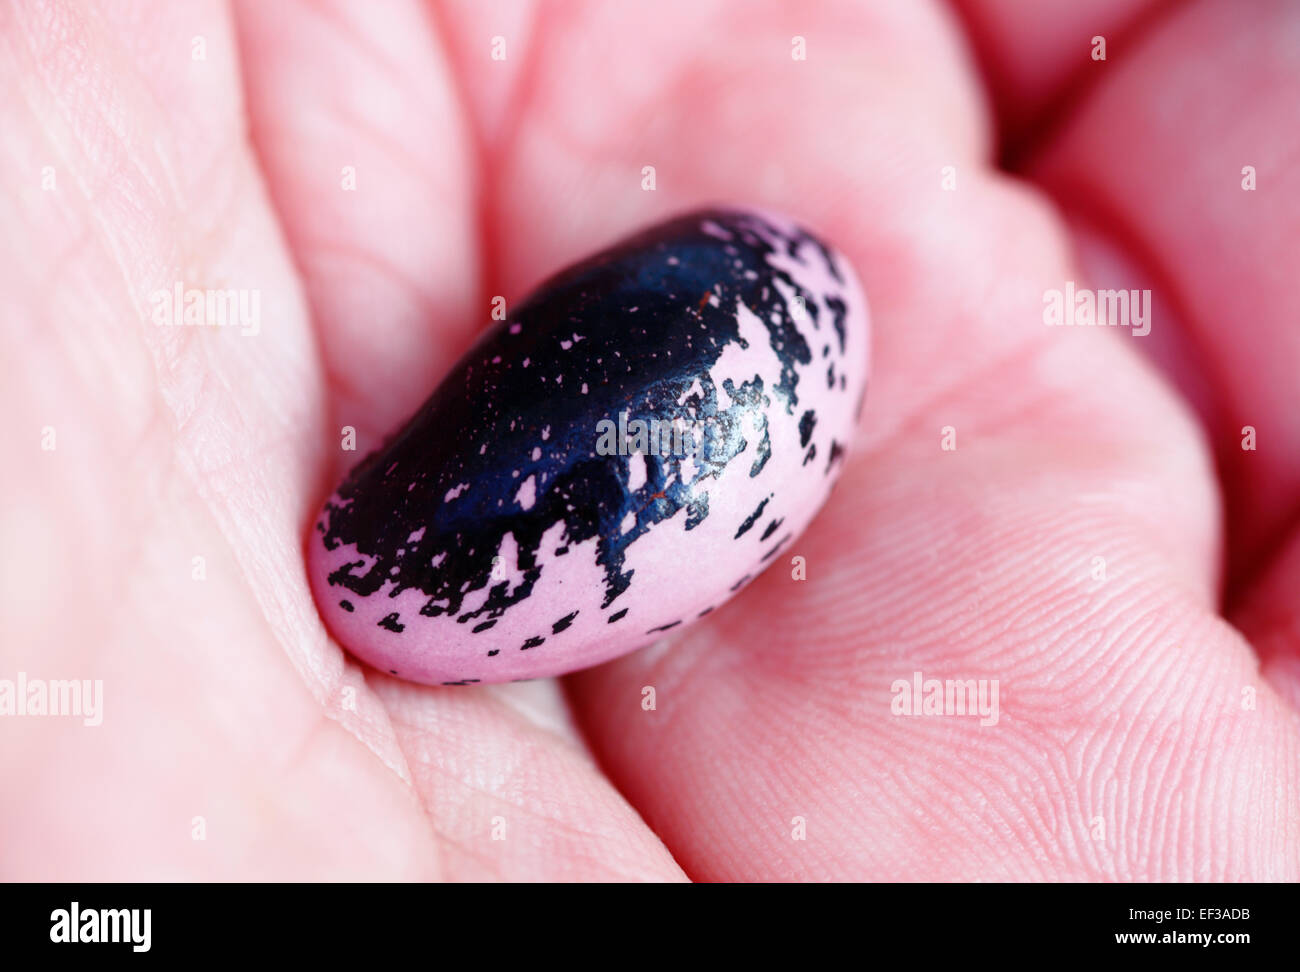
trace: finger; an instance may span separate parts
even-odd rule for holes
[[[1128,59],[1114,69],[1032,171],[1090,233],[1081,252],[1087,268],[1102,275],[1097,286],[1140,287],[1151,290],[1151,348],[1201,409],[1220,467],[1227,503],[1230,562],[1229,599],[1246,583],[1296,518],[1300,483],[1300,419],[1294,408],[1295,373],[1300,363],[1300,336],[1295,329],[1300,300],[1281,262],[1300,245],[1300,225],[1295,218],[1300,178],[1286,160],[1294,151],[1295,127],[1279,121],[1293,116],[1300,83],[1292,54],[1300,31],[1300,13],[1291,3],[1256,4],[1247,18],[1231,3],[1198,3],[1181,8]],[[1249,165],[1256,174],[1255,190],[1242,170]]]
[[[1169,5],[1153,0],[1094,0],[1084,3],[1056,0],[1026,4],[1013,0],[953,0],[977,56],[996,108],[1004,153],[1014,156],[1045,127],[1050,129],[1059,107],[1086,93],[1117,59],[1128,56],[1133,41],[1152,28]]]
[[[366,453],[416,408],[487,316],[488,303],[480,300],[480,269],[475,221],[477,189],[471,144],[432,18],[421,4],[408,0],[376,6],[338,0],[318,3],[238,3],[237,22],[252,138],[286,237],[302,276],[329,377],[337,424],[358,430],[357,452]],[[340,467],[357,457],[339,452]]]
[[[468,124],[475,133],[478,144],[486,149],[496,145],[518,121],[520,108],[527,103],[533,55],[546,44],[545,26],[564,14],[561,8],[539,4],[533,0],[495,0],[491,4],[433,1],[429,7],[442,35],[450,41],[444,47],[457,76],[467,82],[458,86]],[[479,160],[484,171],[494,170],[498,161],[496,154],[485,150]],[[483,196],[483,205],[490,208],[495,202],[490,196]],[[484,269],[491,275],[492,266]]]
[[[585,255],[593,246],[685,207],[706,202],[772,203],[830,232],[891,214],[852,208],[836,192],[847,170],[871,155],[888,188],[900,192],[939,184],[939,165],[919,172],[902,162],[910,152],[934,152],[937,161],[955,144],[965,156],[985,154],[989,147],[978,93],[955,82],[964,78],[961,46],[950,37],[936,45],[933,40],[945,17],[927,5],[905,10],[842,5],[814,18],[761,4],[738,28],[727,8],[673,5],[669,17],[579,3],[551,27],[542,43],[507,45],[508,56],[527,59],[530,82],[516,123],[488,146],[496,164],[488,235],[497,241],[501,285],[517,297],[559,266]],[[932,56],[925,67],[899,51],[879,50],[855,71],[834,78],[824,66],[851,60],[858,38],[885,34],[924,48]],[[475,49],[487,25],[467,17],[452,24],[455,47]],[[832,124],[810,110],[830,78],[843,115]],[[888,106],[861,99],[863,84],[896,87]],[[618,85],[591,86],[590,77],[618,78]],[[744,86],[761,82],[765,97],[757,99]],[[937,218],[937,209],[909,213],[916,218]],[[879,200],[854,198],[859,207]]]

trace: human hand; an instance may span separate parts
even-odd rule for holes
[[[1288,274],[1299,230],[1291,106],[1300,101],[1300,15],[1283,3],[1168,5],[980,2],[875,5],[332,3],[59,4],[17,0],[0,8],[0,210],[6,375],[1,677],[103,680],[103,724],[35,715],[0,720],[0,822],[0,871],[7,879],[768,879],[1067,880],[1296,879],[1300,829],[1295,504],[1300,477],[1300,421],[1294,416],[1298,298]],[[302,541],[328,488],[418,405],[487,319],[492,296],[518,297],[552,271],[639,226],[714,201],[772,207],[800,220],[847,253],[871,301],[874,364],[859,435],[832,500],[789,552],[807,561],[806,582],[779,563],[730,604],[657,646],[562,680],[476,688],[425,688],[359,666],[328,637],[315,612],[303,568]],[[1043,325],[1044,295],[1067,285],[1152,289],[1151,334]],[[256,328],[157,327],[149,297],[176,282],[257,293]],[[894,715],[892,686],[916,674],[998,683],[998,718]],[[1020,176],[995,170],[996,126],[972,50],[984,60]],[[1093,35],[1108,37],[1108,60],[1090,61]],[[357,453],[339,449],[341,427],[356,429]]]

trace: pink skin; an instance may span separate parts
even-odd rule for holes
[[[411,587],[392,597],[390,585],[365,598],[328,583],[330,574],[355,561],[374,561],[352,543],[328,549],[315,532],[307,543],[308,573],[317,605],[332,634],[357,657],[408,680],[432,684],[468,680],[489,683],[557,675],[593,666],[665,638],[652,630],[676,622],[674,636],[692,625],[703,611],[721,606],[769,567],[792,573],[789,553],[764,558],[774,542],[790,536],[781,549],[786,552],[825,502],[844,464],[837,460],[826,475],[832,442],[844,445],[854,440],[855,411],[869,368],[869,333],[866,301],[856,275],[843,254],[833,254],[843,282],[835,280],[819,258],[796,263],[780,252],[771,259],[814,297],[800,328],[814,352],[809,364],[795,366],[799,405],[791,416],[776,397],[766,410],[770,455],[761,477],[749,476],[761,442],[757,425],[746,431],[747,446],[716,479],[708,481],[709,516],[688,531],[685,507],[628,547],[624,569],[633,573],[631,587],[605,608],[605,576],[594,539],[578,544],[567,541],[562,520],[548,532],[538,553],[541,573],[527,602],[506,612],[487,634],[457,620],[458,613],[430,617],[419,613],[429,595]],[[738,386],[758,376],[769,390],[779,383],[782,365],[761,322],[746,308],[738,312],[740,333],[749,346],[730,345],[709,374],[720,395],[728,379]],[[502,565],[485,586],[468,591],[464,611],[479,608],[494,584],[523,582],[513,536],[498,551]],[[811,326],[814,313],[829,323],[828,293],[839,296],[847,306],[844,356],[822,357],[822,345],[836,341],[826,322],[819,333]],[[818,417],[810,442],[817,450],[815,461],[805,464],[797,420],[808,409]],[[737,540],[737,529],[770,494],[765,516]],[[382,628],[379,621],[397,611],[404,627],[400,634]],[[767,211],[762,217],[788,234],[794,230],[790,221]],[[578,613],[567,629],[553,635],[552,622],[571,611]],[[826,373],[832,360],[846,387],[828,388]],[[777,517],[784,522],[766,543],[763,529]],[[534,636],[546,636],[544,643],[526,651],[519,648]],[[627,612],[617,623],[607,620],[617,610]],[[699,474],[686,472],[688,485]]]
[[[962,0],[960,17],[940,3],[567,4],[557,17],[528,4],[287,2],[72,4],[0,3],[0,338],[3,477],[0,674],[104,679],[104,724],[85,730],[65,719],[0,717],[1,828],[0,875],[7,879],[245,878],[1295,880],[1300,876],[1297,463],[1297,223],[1295,4],[1103,3]],[[356,456],[338,449],[341,426],[354,426],[363,452],[414,408],[466,346],[495,294],[523,294],[552,270],[670,212],[717,199],[769,205],[824,233],[858,268],[872,304],[874,375],[857,443],[832,497],[792,552],[808,559],[806,583],[775,569],[683,635],[566,679],[468,689],[414,686],[355,663],[327,633],[313,604],[301,551],[316,509]],[[1107,274],[1150,282],[1157,318],[1149,337],[1041,325],[1043,290]],[[261,336],[153,327],[142,296],[176,278],[261,290]],[[914,672],[1002,679],[999,725],[890,715],[890,683]],[[1017,88],[992,106],[1025,126],[995,131],[976,57]],[[1026,170],[1008,177],[992,168],[999,138],[1032,143]],[[1108,35],[1109,61],[1087,59],[1092,34]],[[807,38],[808,61],[789,60],[793,34]],[[489,60],[492,36],[507,37],[507,61]],[[1246,164],[1258,167],[1258,191],[1239,188]],[[1240,449],[1245,424],[1259,429],[1257,450]],[[792,817],[807,819],[807,841],[790,840]],[[340,191],[342,167],[355,167],[357,191]],[[57,430],[57,450],[38,450],[45,425]],[[647,164],[657,166],[657,191],[639,188]],[[192,37],[206,37],[207,60],[191,60]],[[1039,16],[1063,29],[1026,34]]]

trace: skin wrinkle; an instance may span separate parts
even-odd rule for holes
[[[69,110],[65,99],[58,99],[64,121],[70,130],[71,144],[65,140],[55,141],[49,137],[49,127],[42,128],[48,144],[57,151],[64,149],[58,156],[74,174],[82,191],[82,197],[87,201],[100,196],[87,184],[83,166],[75,164],[71,151],[79,149],[81,158],[92,153],[83,126],[72,124],[77,115]],[[110,222],[96,210],[92,217],[98,230],[97,237],[114,253],[123,285],[124,294],[136,308],[140,308],[138,297],[131,286],[133,269],[125,259],[121,246],[114,245],[118,238]],[[136,157],[128,155],[127,161],[152,189],[152,184]],[[103,185],[117,186],[122,180],[111,171],[103,177]],[[39,113],[32,103],[28,87],[23,90],[30,112],[34,117]],[[48,71],[44,76],[46,93],[55,94]],[[100,112],[101,128],[112,130]],[[35,49],[29,46],[28,51],[39,64]]]
[[[487,269],[483,275],[479,306],[487,305],[490,296],[509,292],[502,286],[496,269],[501,265],[504,241],[493,229],[506,224],[505,213],[500,206],[498,189],[503,168],[512,156],[536,88],[534,80],[541,66],[547,29],[559,32],[568,13],[563,2],[548,7],[547,16],[532,18],[534,34],[525,48],[523,66],[514,86],[516,94],[506,99],[506,115],[494,147],[470,116],[467,127],[471,134],[474,156],[482,176],[477,206],[479,241],[483,267]],[[466,103],[467,85],[457,76],[455,86],[461,105]],[[445,51],[452,46],[450,39],[440,35],[441,45]],[[439,29],[444,35],[448,26],[444,16],[439,18]]]
[[[539,727],[512,707],[494,698],[493,708],[514,724],[521,734],[511,733],[516,740],[521,735],[527,740],[524,751],[510,761],[510,777],[491,786],[469,782],[444,765],[442,760],[419,759],[426,771],[436,773],[448,782],[449,787],[437,786],[429,788],[430,798],[419,797],[432,827],[444,835],[459,852],[479,861],[491,872],[500,873],[500,863],[483,852],[476,851],[455,831],[439,824],[436,818],[436,800],[446,799],[447,790],[476,795],[494,803],[504,803],[520,813],[546,821],[561,832],[585,839],[595,836],[602,839],[611,835],[597,833],[569,822],[552,807],[541,809],[532,807],[513,791],[509,779],[521,777],[527,779],[537,772],[537,763],[554,759],[554,749],[538,745],[533,737]],[[404,714],[405,709],[399,708],[392,719],[399,736],[409,735],[412,741],[406,747],[424,747],[423,736],[429,733],[427,725]],[[587,757],[584,748],[544,727],[543,734],[560,742],[567,754]],[[634,809],[629,806],[612,789],[608,793],[630,814],[631,819],[639,820]],[[409,687],[386,677],[385,682],[407,695]],[[587,758],[587,763],[593,771],[596,765]]]
[[[398,89],[408,94],[414,93],[417,97],[426,90],[418,78],[408,77],[393,66],[385,51],[375,45],[368,37],[365,29],[366,17],[358,18],[359,23],[349,23],[340,8],[347,5],[333,2],[311,3],[297,8],[307,12],[326,24],[344,46],[354,50],[363,55],[371,67],[390,78]]]
[[[304,247],[310,249],[312,255],[304,263],[305,269],[319,270],[329,266],[332,258],[338,263],[355,266],[366,270],[388,281],[398,290],[407,294],[423,316],[431,316],[436,306],[436,296],[428,291],[406,271],[394,265],[391,261],[382,259],[376,254],[368,254],[346,241],[318,237],[303,240]]]
[[[289,753],[284,762],[284,771],[299,767],[303,773],[310,773],[317,765],[309,757],[314,747],[332,738],[338,738],[346,745],[365,744],[365,740],[358,740],[355,734],[337,721],[326,709],[322,709],[298,743]],[[433,878],[445,873],[438,842],[430,840],[429,844],[432,855]],[[412,785],[409,779],[403,780],[399,778],[399,787],[411,797],[415,808],[423,810],[417,794],[412,793]],[[292,773],[284,772],[277,777],[268,775],[268,784],[280,778],[291,778]],[[327,759],[320,761],[320,765],[329,766],[331,761]],[[342,734],[336,737],[334,730],[342,730]]]
[[[397,163],[397,167],[408,175],[415,184],[424,183],[429,180],[426,170],[430,167],[427,162],[416,157],[411,150],[405,147],[393,136],[385,132],[381,126],[371,123],[364,114],[358,113],[347,101],[340,101],[332,106],[339,135],[346,132],[350,136],[360,134],[370,139],[387,158]],[[438,186],[445,191],[451,191],[451,186]]]

